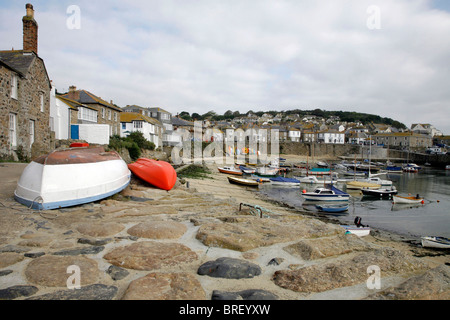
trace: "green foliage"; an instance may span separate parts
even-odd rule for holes
[[[125,138],[121,138],[119,135],[115,135],[110,138],[109,148],[119,151],[125,148],[129,151],[130,156],[132,160],[137,160],[140,156],[142,152],[142,149],[153,150],[155,149],[155,144],[145,139],[145,138],[141,132],[134,132],[129,134],[129,136]]]

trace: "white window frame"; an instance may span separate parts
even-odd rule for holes
[[[35,121],[33,120],[29,120],[29,127],[30,143],[30,148],[31,148],[35,140]]]
[[[143,121],[133,121],[133,128],[136,129],[142,129],[143,127]]]
[[[9,116],[9,138],[10,146],[12,147],[16,147],[17,145],[17,115],[13,113],[10,113]]]
[[[11,98],[16,99],[17,101],[18,97],[18,78],[17,74],[13,73],[11,75]]]
[[[40,111],[43,112],[45,111],[44,106],[44,93],[41,92],[40,95]]]

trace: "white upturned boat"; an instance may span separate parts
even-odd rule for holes
[[[405,197],[396,195],[393,195],[393,200],[394,204],[413,204],[424,203],[424,199],[422,198],[418,195],[414,197],[414,196]]]
[[[101,146],[96,148],[77,148],[55,151],[39,158],[30,163],[24,170],[15,191],[15,197],[16,201],[36,210],[48,210],[74,206],[100,200],[116,194],[127,187],[131,178],[131,173],[126,164],[116,152],[105,152]]]
[[[435,248],[442,249],[450,249],[450,239],[442,237],[422,237],[421,240],[422,246],[425,247]]]

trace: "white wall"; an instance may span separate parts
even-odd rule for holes
[[[106,124],[79,124],[79,139],[84,140],[89,143],[96,144],[109,144],[110,138],[109,132],[110,130],[109,128],[110,126]]]
[[[55,93],[55,87],[53,86],[51,91],[50,100],[50,116],[53,120],[53,128],[52,128],[55,133],[55,139],[68,139],[70,138],[69,134],[70,130],[70,115],[69,106],[60,100],[56,98]]]

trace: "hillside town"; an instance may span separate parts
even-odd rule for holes
[[[183,119],[178,112],[172,113],[160,107],[129,105],[121,107],[113,103],[112,97],[103,98],[95,94],[95,88],[77,88],[74,84],[64,93],[57,92],[56,87],[47,71],[44,59],[38,55],[38,25],[34,18],[34,10],[32,4],[26,4],[26,14],[23,18],[23,50],[0,50],[0,112],[1,116],[0,139],[0,158],[10,160],[31,159],[56,148],[58,140],[82,140],[92,144],[108,145],[110,138],[115,135],[125,137],[133,132],[140,131],[146,139],[154,144],[156,149],[180,144],[186,138],[184,133],[194,131],[195,122]],[[374,144],[396,149],[414,149],[430,153],[445,153],[450,139],[431,124],[415,123],[408,129],[401,129],[383,124],[340,121],[339,117],[326,118],[314,115],[303,116],[296,114],[280,112],[275,115],[267,112],[259,116],[250,111],[227,120],[215,121],[207,115],[201,118],[202,141],[242,141],[246,139],[261,142],[267,138],[262,132],[278,131],[280,142],[287,141],[303,143],[348,144]]]

